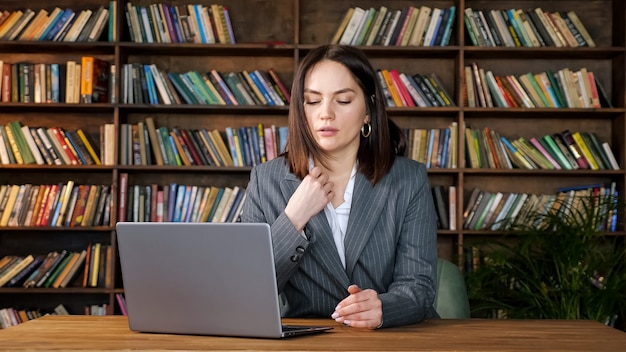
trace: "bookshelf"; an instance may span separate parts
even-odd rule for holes
[[[474,47],[468,39],[462,16],[457,12],[449,45],[444,47],[416,47],[372,46],[363,48],[376,68],[393,68],[406,73],[436,73],[456,103],[455,107],[388,108],[391,118],[404,128],[443,128],[456,121],[459,126],[488,127],[504,135],[530,137],[569,129],[594,132],[603,140],[609,142],[622,169],[591,171],[473,169],[465,166],[464,136],[460,132],[457,141],[460,167],[452,169],[430,168],[429,173],[431,185],[456,186],[457,230],[438,230],[439,256],[462,262],[463,247],[473,241],[502,235],[497,232],[462,229],[462,211],[474,186],[489,191],[549,193],[562,186],[615,182],[621,195],[626,193],[626,152],[626,26],[626,5],[620,0],[566,1],[425,0],[417,3],[406,0],[390,0],[383,3],[389,8],[398,9],[409,6],[421,6],[487,9],[540,7],[548,11],[573,10],[577,12],[597,44],[596,48],[542,48]],[[348,8],[356,6],[378,8],[382,3],[373,0],[333,1],[276,0],[264,1],[235,0],[227,2],[237,44],[148,44],[131,42],[124,14],[125,2],[118,2],[116,34],[120,40],[77,43],[0,41],[0,60],[15,62],[62,63],[89,55],[105,60],[119,67],[128,63],[154,64],[168,71],[208,70],[233,71],[275,68],[282,80],[290,84],[299,61],[311,49],[330,40]],[[99,126],[113,123],[118,132],[120,124],[140,122],[151,116],[159,126],[217,129],[265,124],[286,125],[288,107],[258,106],[164,105],[106,103],[86,104],[46,103],[0,103],[0,125],[17,120],[30,126],[57,126],[67,129],[81,128],[94,137],[99,137]],[[463,103],[464,67],[474,61],[500,75],[550,69],[586,67],[594,72],[603,84],[614,107],[597,109],[499,108],[466,107]],[[118,208],[118,185],[120,174],[128,173],[128,184],[166,184],[171,182],[220,187],[233,186],[246,187],[250,167],[174,166],[129,166],[118,163],[119,150],[115,150],[116,163],[106,166],[64,166],[0,165],[0,184],[54,184],[71,180],[79,184],[105,184],[113,186],[113,210]],[[11,255],[43,254],[53,250],[82,250],[90,243],[101,242],[116,247],[114,225],[118,215],[112,210],[111,226],[81,227],[0,227],[0,257]],[[109,264],[113,274],[110,284],[99,288],[72,287],[56,289],[0,288],[2,307],[36,307],[48,312],[61,302],[73,313],[82,314],[82,306],[107,303],[110,314],[121,314],[114,297],[123,290],[118,260],[115,256]],[[33,10],[43,8],[50,11],[56,6],[78,10],[109,5],[109,0],[55,0],[52,4],[36,0],[28,4]],[[7,0],[2,3],[2,10],[24,9],[23,1]],[[118,69],[114,88],[120,97],[120,73]],[[150,5],[154,1],[133,1],[133,5]],[[616,236],[624,236],[624,228],[619,226]],[[201,0],[196,2],[207,6],[212,3]]]

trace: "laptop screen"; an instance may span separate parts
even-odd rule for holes
[[[130,328],[137,331],[190,334],[265,337],[280,337],[281,325],[272,248],[270,228],[268,224],[236,223],[125,223],[117,223],[118,245]]]

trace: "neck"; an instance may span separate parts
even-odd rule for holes
[[[356,160],[356,151],[350,153],[333,154],[326,161],[326,167],[320,165],[326,171],[331,174],[338,175],[349,174],[351,173]]]

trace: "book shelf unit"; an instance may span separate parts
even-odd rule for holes
[[[457,230],[438,230],[439,256],[462,262],[463,247],[475,240],[498,237],[503,233],[462,230],[462,211],[474,186],[489,191],[539,193],[552,193],[559,187],[592,183],[616,183],[620,195],[626,194],[626,107],[626,6],[622,0],[564,1],[426,0],[422,1],[390,0],[383,2],[371,0],[342,1],[272,0],[268,1],[234,0],[227,3],[237,44],[139,44],[131,42],[124,14],[125,2],[118,2],[117,31],[120,41],[111,43],[0,42],[0,60],[57,63],[79,59],[83,55],[92,55],[115,64],[117,68],[127,63],[156,64],[159,68],[174,72],[219,70],[236,71],[274,68],[285,83],[291,84],[298,61],[311,49],[330,40],[347,9],[353,6],[398,9],[408,6],[457,7],[457,12],[449,47],[362,47],[376,68],[393,69],[410,74],[436,72],[458,106],[438,108],[388,108],[391,118],[404,128],[443,128],[456,121],[461,132],[463,126],[488,127],[506,136],[527,138],[569,129],[594,132],[604,141],[609,142],[622,169],[597,171],[583,170],[564,171],[534,170],[471,169],[465,167],[464,135],[460,132],[457,141],[460,167],[453,169],[429,168],[430,185],[456,186]],[[265,124],[286,125],[288,108],[259,106],[245,107],[199,105],[172,105],[0,103],[0,125],[16,120],[31,126],[57,126],[68,129],[80,128],[97,137],[100,125],[113,122],[118,132],[120,124],[137,122],[153,116],[157,126],[217,129]],[[474,61],[498,75],[585,67],[597,74],[615,108],[577,109],[468,108],[463,105],[464,67]],[[599,46],[595,48],[532,48],[474,47],[466,36],[461,9],[467,7],[478,9],[525,8],[541,7],[548,11],[575,10]],[[121,173],[129,173],[129,184],[165,184],[174,182],[206,186],[247,186],[250,167],[216,167],[128,166],[119,164],[116,149],[116,163],[112,166],[60,166],[0,165],[1,184],[51,184],[73,180],[77,183],[111,184],[114,196],[113,209],[118,209],[118,181]],[[82,250],[91,242],[101,242],[116,247],[114,225],[118,215],[112,209],[110,226],[81,228],[0,227],[0,257],[8,255],[44,254],[53,250]],[[123,291],[118,259],[114,256],[112,283],[104,288],[78,288],[48,289],[0,288],[1,307],[37,307],[48,312],[61,302],[73,313],[81,314],[83,305],[107,303],[109,314],[120,314],[114,295]],[[52,4],[36,0],[27,4],[33,9],[61,7],[75,10],[108,6],[108,0],[55,0]],[[24,9],[24,3],[14,0],[3,1],[3,10]],[[120,94],[120,69],[117,69],[115,90]],[[133,5],[148,5],[156,1],[133,1]],[[615,235],[624,237],[624,229],[621,225]],[[208,5],[213,2],[200,0],[195,2]],[[177,1],[173,5],[190,3]]]

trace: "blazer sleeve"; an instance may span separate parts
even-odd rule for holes
[[[407,209],[404,215],[402,227],[396,251],[396,262],[394,268],[393,281],[386,292],[379,295],[383,306],[383,327],[409,324],[421,321],[425,319],[438,317],[433,307],[436,285],[437,246],[436,229],[436,217],[428,179],[424,166],[420,164],[414,178],[409,182],[415,182],[418,187],[406,185],[406,189],[412,189]],[[412,177],[405,175],[405,179],[411,179]]]

